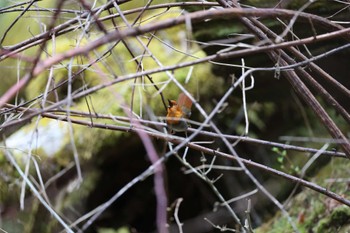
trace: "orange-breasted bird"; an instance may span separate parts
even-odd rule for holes
[[[167,120],[166,118],[168,128],[171,130],[178,132],[182,132],[187,130],[188,126],[186,120],[187,119],[189,118],[191,114],[191,110],[192,102],[189,97],[184,94],[185,93],[180,93],[177,102],[174,100],[167,100],[169,101],[169,105],[167,109]]]

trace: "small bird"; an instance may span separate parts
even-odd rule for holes
[[[167,100],[169,101],[169,105],[167,109],[167,125],[170,130],[177,132],[183,132],[187,130],[188,126],[186,119],[188,119],[191,115],[191,110],[192,102],[189,97],[184,94],[185,93],[180,93],[177,102],[174,100]]]

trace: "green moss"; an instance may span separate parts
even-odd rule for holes
[[[275,217],[265,224],[257,229],[254,230],[255,233],[263,233],[267,232],[272,233],[278,233],[282,232],[286,233],[290,233],[294,232],[292,228],[285,217],[281,216],[281,214],[279,213],[275,215]]]
[[[130,229],[129,231],[128,227],[124,227],[117,229],[117,230],[109,228],[100,228],[98,229],[98,233],[130,233]]]
[[[295,196],[288,206],[287,210],[301,232],[338,232],[339,229],[343,229],[350,224],[350,211],[349,207],[345,206],[334,200],[326,196],[309,189],[305,188],[302,192]],[[333,179],[345,177],[349,177],[349,164],[348,160],[340,159],[336,159],[320,170],[318,174],[312,181],[340,195],[342,195],[347,188],[347,184],[344,182],[334,182],[330,183],[325,181],[330,177]],[[282,229],[281,222],[284,223],[286,228],[290,230],[289,223],[282,217],[279,211],[272,220],[257,229],[256,232],[278,232]]]
[[[345,206],[340,206],[335,209],[331,212],[329,216],[319,221],[317,225],[313,228],[314,232],[321,233],[329,233],[338,232],[339,228],[340,228],[344,225],[350,223],[350,211],[349,207]]]
[[[56,196],[55,203],[59,203],[58,209],[63,212],[68,207],[79,205],[95,184],[97,175],[94,169],[85,172],[85,168],[105,145],[117,144],[123,133],[118,131],[99,129],[82,125],[72,124],[73,134],[73,140],[70,136],[68,123],[45,118],[41,118],[37,125],[35,118],[32,123],[25,126],[8,139],[28,145],[27,141],[36,132],[33,143],[36,158],[40,158],[39,164],[44,167],[45,178],[65,167],[73,160],[72,139],[77,149],[83,172],[84,181],[80,189],[67,194],[64,189]],[[148,79],[142,76],[135,82],[131,80],[119,83],[90,94],[88,98],[81,98],[69,106],[72,110],[119,116],[126,116],[123,107],[130,105],[131,99],[134,99],[133,111],[145,119],[146,107],[157,116],[164,116],[165,112],[156,89]],[[114,48],[111,54],[82,73],[72,84],[73,92],[109,82],[123,75],[137,72],[137,65],[121,43]],[[184,27],[176,27],[163,31],[158,35],[163,41],[153,38],[148,47],[164,66],[177,64],[181,62],[194,60],[188,54],[198,57],[204,57],[205,53],[194,45],[188,49],[185,38]],[[210,93],[214,94],[212,90],[214,84],[216,92],[221,92],[224,86],[222,79],[217,79],[212,73],[210,64],[193,65],[193,70],[189,67],[178,69],[173,73],[174,77],[195,97]],[[53,46],[51,42],[47,43],[47,54],[41,56],[43,60],[59,53],[64,53],[77,46],[75,36],[72,32],[69,37],[56,37],[55,52],[52,51]],[[172,81],[165,83],[170,78],[164,72],[150,75],[158,87],[162,88],[165,99],[176,99],[181,90]],[[44,93],[51,71],[47,71],[34,78],[26,89],[26,99],[32,99]],[[51,87],[56,86],[66,80],[69,75],[68,66],[70,61],[66,60],[53,67]],[[88,56],[75,57],[72,61],[72,74],[76,73],[94,59],[94,52]],[[63,85],[60,89],[49,94],[47,100],[55,102],[67,97],[67,85]],[[144,48],[134,39],[127,40],[136,57],[140,57],[144,52]],[[73,116],[72,119],[84,120],[90,123],[102,123],[117,125],[122,124],[116,121],[101,119],[79,118]],[[146,56],[142,60],[144,70],[150,70],[159,67],[153,60]],[[12,190],[1,188],[7,184],[0,181],[1,199],[9,203]],[[23,156],[27,153],[17,150],[14,155],[22,167],[23,165]],[[163,17],[176,17],[179,13],[174,10],[172,14],[163,13]],[[107,50],[107,46],[99,47],[95,52],[101,54]],[[99,37],[83,39],[82,44],[86,44]],[[0,165],[6,165],[7,161],[0,155]],[[33,208],[32,212],[22,214],[34,216],[38,210]],[[35,223],[28,223],[25,227],[30,231]],[[5,174],[13,174],[12,178],[19,175],[13,171]],[[54,228],[54,223],[48,223],[49,228]],[[55,148],[50,146],[49,142],[55,143]],[[135,86],[135,95],[131,90]],[[148,39],[141,39],[147,44]],[[15,186],[16,192],[20,189]],[[192,72],[188,80],[190,70]],[[20,148],[24,151],[28,148]],[[36,174],[32,170],[30,174]]]

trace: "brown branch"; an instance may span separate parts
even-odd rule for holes
[[[211,11],[191,13],[187,15],[172,19],[165,20],[161,22],[149,24],[142,26],[128,29],[121,31],[114,31],[92,42],[85,46],[73,49],[64,53],[59,54],[44,61],[34,69],[33,74],[35,76],[39,74],[49,67],[59,62],[72,57],[85,54],[105,44],[116,40],[120,40],[127,37],[140,35],[149,32],[160,29],[163,29],[171,27],[184,23],[187,17],[189,17],[194,21],[198,21],[211,18],[234,17],[232,18],[248,15],[248,16],[253,15],[277,16],[292,17],[294,11],[289,11],[276,9],[250,10],[252,9],[244,10],[234,8],[220,11],[216,15]],[[293,46],[293,45],[310,43],[347,35],[350,35],[350,28],[324,34],[320,36],[316,36],[291,42],[289,44],[288,42],[275,45],[268,46],[263,49],[254,49],[256,52],[265,50],[265,51],[276,48],[287,46]],[[15,90],[8,91],[0,100],[0,107],[6,103],[14,96],[16,92],[23,88],[24,84],[26,84],[30,78],[25,76],[20,84],[13,88]],[[216,55],[210,58],[210,60],[215,59],[219,60],[231,57],[234,52]],[[303,17],[311,17],[308,13]],[[243,51],[241,55],[245,54]]]
[[[289,17],[293,15],[293,11],[280,10],[274,9],[263,9],[263,12],[254,10],[231,9],[219,11],[218,15],[211,12],[197,12],[174,19],[170,19],[159,23],[149,24],[140,27],[132,28],[119,32],[118,31],[112,32],[92,42],[86,46],[74,49],[62,54],[59,54],[45,61],[33,71],[33,75],[37,75],[49,67],[63,60],[77,55],[84,54],[106,43],[116,40],[122,39],[128,36],[136,36],[157,29],[162,29],[174,26],[185,22],[186,18],[190,17],[192,21],[197,21],[209,18],[234,17],[240,17],[243,15],[257,15],[257,14],[273,16],[285,16],[286,11]],[[327,115],[324,110],[320,110],[320,106],[316,101],[311,105],[315,111],[317,110],[320,114],[321,119],[335,138],[343,139],[345,138],[329,117]],[[350,29],[344,29],[335,32],[296,41],[293,42],[296,44],[313,42],[349,34]],[[19,83],[19,84],[10,89],[0,100],[0,106],[7,102],[14,94],[24,86],[31,77],[25,76]],[[232,52],[231,53],[219,54],[208,58],[205,60],[218,60],[227,58],[229,57],[236,56],[240,53]],[[293,85],[304,98],[308,99],[310,92],[304,95],[306,86],[302,86],[302,90],[297,88],[301,85],[295,83]],[[262,49],[254,49],[255,52],[264,50],[267,51],[274,48],[277,48],[281,45],[285,45],[289,43],[280,43],[282,44],[267,46]],[[90,89],[90,93],[97,90],[105,86],[105,84],[94,89]],[[350,149],[345,146],[347,154],[350,154]],[[205,61],[199,59],[197,63]],[[182,66],[175,66],[174,68],[179,68]],[[305,13],[300,13],[301,17]],[[294,45],[292,41],[289,45]],[[276,60],[278,55],[274,55]],[[307,17],[311,17],[308,13]],[[254,26],[250,26],[255,30]],[[291,76],[290,79],[294,79]]]
[[[232,142],[237,141],[241,143],[245,143],[252,144],[261,145],[269,147],[275,147],[280,148],[284,150],[289,150],[301,152],[312,153],[316,153],[320,150],[317,149],[309,148],[287,144],[279,143],[258,139],[252,138],[247,136],[227,135],[228,134],[219,135],[216,133],[204,130],[202,130],[197,134],[209,137],[213,139],[218,138],[222,136]],[[102,119],[115,121],[116,120],[123,122],[130,123],[130,118],[128,117],[113,116],[104,114],[99,114],[95,113],[78,111],[74,110],[70,110],[70,116],[77,118],[86,118],[90,119],[90,124],[86,126],[94,128],[94,123],[92,123],[91,118],[96,119],[94,120]],[[6,108],[0,114],[2,115],[8,113],[39,113],[43,109],[31,108],[26,108],[10,104],[6,104]],[[62,117],[66,118],[67,116],[64,110],[55,109],[53,110],[48,110],[45,112],[41,113],[42,116],[50,118],[54,116],[58,119]],[[158,127],[164,127],[167,125],[162,122],[158,122],[140,119],[137,120],[144,126],[147,125]],[[345,154],[343,152],[333,151],[323,151],[321,155],[325,155],[333,157],[346,158]],[[105,124],[105,129],[113,129],[113,125]],[[188,132],[196,132],[196,128],[188,128]],[[45,113],[51,113],[52,115],[45,116]],[[83,120],[80,124],[84,124]],[[113,130],[119,130],[117,128]]]
[[[223,59],[238,57],[242,57],[250,54],[254,54],[258,53],[291,46],[294,45],[311,43],[315,41],[315,37],[294,41],[281,43],[276,45],[269,45],[257,48],[248,49],[244,49],[237,51],[216,54],[192,61],[170,66],[155,69],[141,72],[133,74],[122,76],[107,83],[102,84],[92,87],[89,89],[74,95],[72,98],[77,99],[88,95],[109,86],[126,81],[132,79],[136,77],[140,77],[146,75],[172,70],[195,65],[207,61],[219,61]],[[30,121],[30,119],[45,112],[56,108],[64,104],[65,100],[56,103],[39,112],[31,114],[19,120],[13,121],[2,125],[1,129],[7,128],[22,122]],[[317,36],[316,41],[324,40],[328,39],[333,38],[333,33],[326,33],[328,34]],[[309,61],[305,61],[285,68],[291,69],[301,65],[306,65]],[[344,29],[345,32],[350,31],[350,29]],[[343,46],[344,48],[350,46],[350,44]],[[260,70],[266,70],[265,68]],[[338,49],[334,51],[339,51]],[[1,98],[0,101],[1,104]]]
[[[350,90],[340,83],[335,79],[323,70],[316,64],[314,62],[310,62],[308,66],[322,78],[337,89],[340,93],[342,93],[348,98],[350,98]],[[270,37],[275,38],[275,39],[279,36],[276,34],[259,21],[257,20],[252,19],[255,25]],[[303,61],[303,60],[307,60],[309,59],[295,48],[293,47],[289,47],[288,50],[289,51],[299,59]],[[343,27],[339,26],[341,30],[345,29]]]
[[[135,127],[131,128],[126,126],[107,125],[103,123],[94,123],[92,126],[90,121],[83,121],[75,119],[70,119],[71,122],[75,124],[88,126],[96,128],[106,129],[111,130],[115,130],[127,132],[137,133],[137,131],[142,131],[149,135],[149,136],[164,140],[176,144],[184,143],[185,139],[187,141],[186,146],[192,149],[214,156],[220,156],[227,159],[236,161],[238,158],[235,156],[205,147],[192,142],[188,142],[187,139],[183,138],[176,137],[158,132],[150,132],[145,130],[141,128]],[[334,199],[350,207],[350,200],[347,199],[316,184],[294,176],[288,174],[250,160],[239,158],[245,165],[259,169],[264,171],[270,174],[278,176],[298,184],[302,185],[311,189]],[[69,120],[63,116],[57,116],[50,113],[46,113],[42,115],[45,117],[67,122]]]
[[[22,11],[20,15],[16,17],[16,18],[11,24],[5,31],[0,41],[0,47],[2,47],[2,45],[5,39],[7,34],[11,29],[18,21],[27,11],[35,2],[40,1],[42,0],[33,0],[31,1],[30,1],[27,7]]]
[[[347,141],[347,139],[331,118],[309,90],[294,71],[287,71],[283,73],[296,92],[309,106],[319,118],[334,139],[339,139],[342,141]],[[240,20],[250,31],[256,35],[258,39],[265,41],[270,41],[266,34],[254,25],[258,24],[256,19],[249,17],[245,18],[241,17]],[[267,53],[272,60],[276,63],[280,63],[284,66],[290,65],[290,63],[293,59],[283,52],[283,50],[275,51],[267,51]],[[341,146],[344,151],[350,160],[350,142],[347,143],[341,144]],[[225,0],[218,1],[223,4],[222,5],[227,7],[227,4]],[[270,30],[265,26],[259,23],[259,26],[264,27],[266,31]],[[238,3],[234,6],[240,9]],[[301,16],[303,12],[298,12],[298,15]],[[282,53],[282,58],[278,55]],[[308,79],[309,75],[304,78]],[[324,21],[329,21],[327,20],[321,20]],[[303,75],[306,73],[302,73]]]
[[[329,105],[337,110],[350,125],[350,116],[348,112],[326,91],[326,89],[321,86],[311,75],[299,66],[296,70],[301,76],[305,80],[314,88],[315,88],[317,92],[323,96]],[[333,86],[341,93],[345,95],[350,101],[350,90],[345,87],[340,83],[324,71],[318,66],[314,62],[310,62],[309,65],[311,69],[317,73],[321,77]],[[256,19],[251,19],[253,23],[269,36],[277,40],[278,35],[276,34]],[[300,52],[294,47],[288,47],[287,50],[292,52],[296,56],[303,61],[310,60]],[[289,56],[283,51],[281,51],[281,56],[290,64],[295,64],[296,62]]]
[[[2,107],[5,103],[9,102],[11,98],[12,98],[30,81],[33,76],[36,76],[35,71],[35,69],[39,66],[41,66],[39,62],[42,51],[44,50],[47,39],[48,38],[45,38],[35,57],[33,61],[32,65],[29,71],[25,74],[23,78],[11,87],[0,99],[0,107]],[[59,11],[62,7],[65,0],[60,0],[57,5],[57,7],[58,11],[54,13],[49,26],[48,28],[48,32],[50,33],[58,17],[60,11]],[[47,36],[49,35],[48,33]]]
[[[288,174],[258,163],[248,160],[241,158],[239,158],[245,165],[259,169],[263,171],[283,178],[311,189],[319,193],[323,194],[344,204],[350,207],[350,201],[342,196],[330,191],[326,188],[320,186],[312,182],[307,181],[302,179]],[[233,160],[238,160],[235,156],[208,148],[192,143],[188,143],[187,146],[191,148],[213,156],[221,156],[228,159]],[[170,141],[174,143],[179,143],[178,139]]]
[[[32,47],[38,45],[43,42],[43,39],[47,36],[48,32],[44,32],[34,37],[21,42],[15,45],[6,47],[6,50],[0,51],[0,61],[15,53],[18,53],[24,50]],[[86,23],[79,24],[77,27],[72,27],[73,24],[80,23],[80,18],[86,18],[89,13],[87,12],[82,12],[79,16],[53,28],[52,31],[57,37],[65,34],[72,31],[76,30]],[[217,6],[217,3],[209,3],[201,2],[203,3],[193,2],[189,2],[187,3],[178,3],[162,4],[151,6],[146,10],[152,10],[154,9],[165,8],[183,6]],[[111,2],[106,5],[97,8],[92,11],[94,13],[98,11],[107,10],[113,7],[113,3]],[[125,11],[124,14],[125,15],[136,13],[141,11],[145,8],[141,7],[142,8],[138,8]],[[104,21],[120,16],[118,13],[113,15],[104,17],[99,20]],[[124,0],[117,3],[121,4],[131,0]],[[56,9],[54,12],[58,10]]]

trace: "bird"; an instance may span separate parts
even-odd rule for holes
[[[191,115],[191,111],[192,103],[191,99],[183,93],[180,93],[177,101],[173,100],[168,100],[169,104],[167,108],[167,113],[166,120],[168,128],[173,131],[178,132],[182,132],[187,131],[188,125],[186,121]]]

